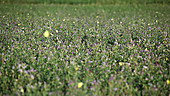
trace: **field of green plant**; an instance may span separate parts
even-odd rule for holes
[[[170,1],[168,0],[0,0],[0,3],[6,3],[11,4],[15,3],[24,4],[22,3],[27,4],[75,4],[73,5],[78,4],[103,4],[101,5],[106,4],[170,4]]]
[[[1,53],[0,64],[0,95],[4,96],[11,95],[45,96],[47,95],[52,96],[120,96],[130,95],[134,96],[138,95],[150,96],[154,95],[159,96],[168,96],[170,87],[169,62],[170,50],[169,46],[170,18],[170,7],[167,5],[154,4],[148,5],[43,5],[39,4],[35,5],[21,4],[0,4],[0,49]]]

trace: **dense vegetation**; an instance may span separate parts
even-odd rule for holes
[[[169,0],[0,0],[0,3],[11,3],[9,4],[18,3],[33,4],[40,4],[38,3],[47,4],[169,4],[170,2]]]
[[[0,7],[0,41],[1,39],[0,48],[1,53],[0,64],[0,95],[27,95],[34,96],[44,95],[91,96],[102,96],[109,95],[107,96],[120,95],[164,95],[168,96],[170,87],[169,74],[169,47],[170,7],[167,5],[102,5],[99,6],[95,5],[46,5],[37,4],[39,5],[15,4],[2,4]]]

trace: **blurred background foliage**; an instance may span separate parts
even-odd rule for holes
[[[17,3],[22,4],[170,4],[170,0],[0,0],[1,5],[2,4],[6,3],[7,4],[13,4]]]

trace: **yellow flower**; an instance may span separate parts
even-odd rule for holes
[[[131,40],[130,38],[130,42],[133,42],[132,38]]]
[[[25,29],[23,26],[22,29]]]
[[[148,51],[146,47],[145,51]]]
[[[166,58],[166,61],[170,59]]]
[[[24,93],[24,89],[22,88],[19,90],[23,93]]]
[[[81,82],[78,83],[78,88],[81,88],[83,85],[83,83]]]
[[[123,62],[119,62],[119,65],[122,66],[123,64]]]
[[[162,42],[163,44],[167,42],[165,41]]]
[[[43,35],[46,37],[49,37],[49,31],[46,30]]]
[[[79,68],[77,67],[75,67],[76,72]]]
[[[21,24],[18,24],[19,27]]]
[[[170,82],[169,80],[166,80],[167,86],[168,84],[169,86]]]
[[[97,21],[97,24],[99,24],[99,21]]]

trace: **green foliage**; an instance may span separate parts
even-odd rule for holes
[[[40,4],[38,3],[43,4],[103,4],[101,5],[106,4],[169,4],[170,2],[169,0],[1,0],[0,3],[7,3],[11,4],[16,3],[33,4]]]
[[[170,23],[169,21],[170,7],[167,5],[158,4],[144,5],[106,5],[101,6],[95,5],[55,5],[35,4],[31,5],[25,4],[5,4],[0,6],[0,41],[1,39],[0,48],[1,52],[0,65],[0,95],[28,95],[32,96],[46,95],[77,96],[81,95],[83,96],[87,95],[91,96],[95,95],[99,96],[126,95],[169,95],[169,85],[166,81],[170,79],[169,72],[169,27]],[[50,36],[44,37],[43,33],[48,29]],[[78,83],[80,82],[84,83],[82,87],[78,89]]]

